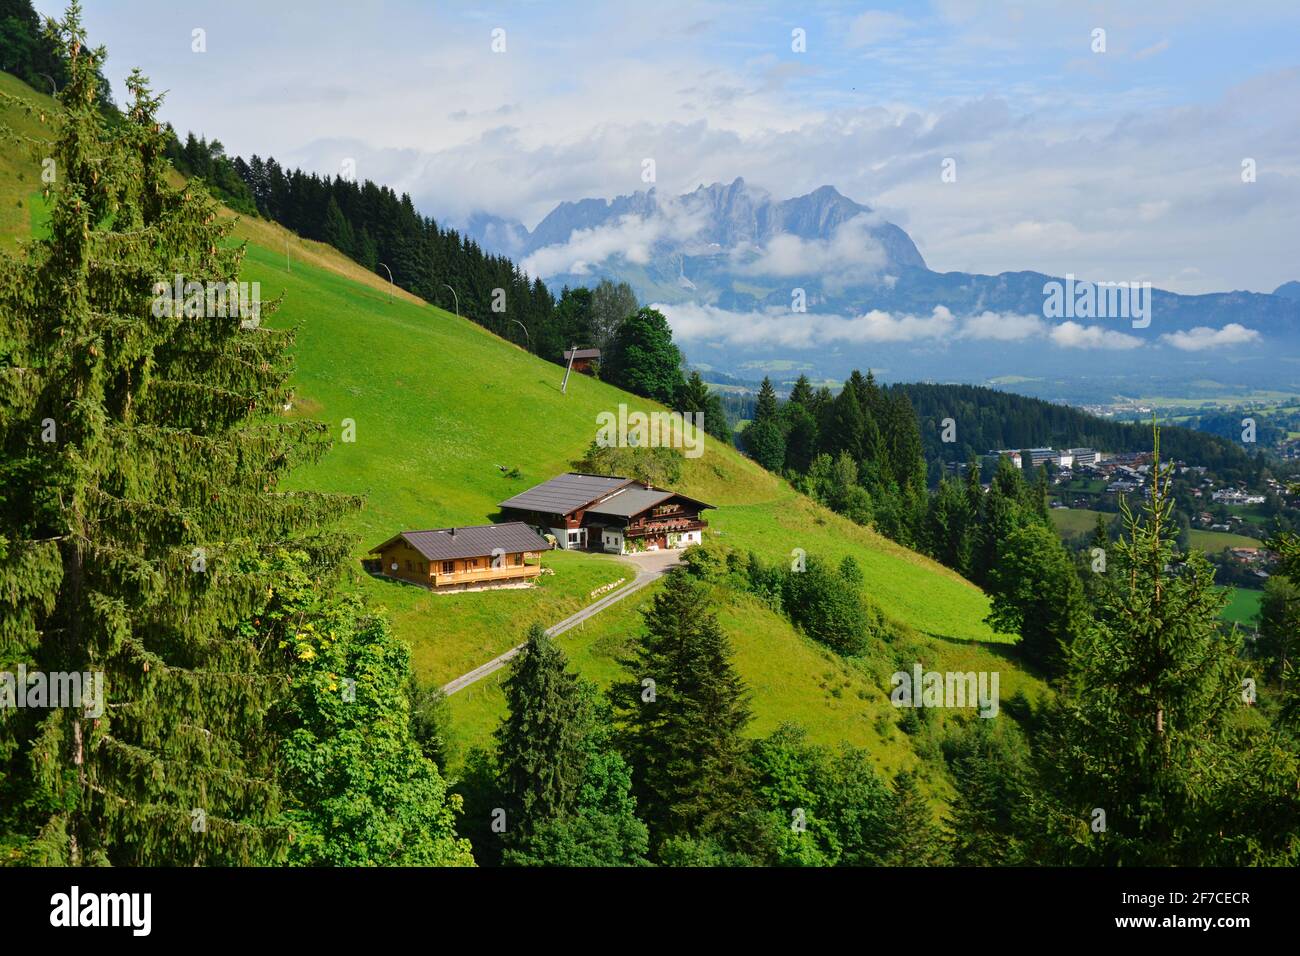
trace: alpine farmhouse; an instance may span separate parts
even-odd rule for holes
[[[387,576],[423,585],[438,591],[456,591],[494,587],[527,585],[541,573],[540,555],[552,545],[526,524],[517,521],[500,524],[401,532],[371,550],[379,559],[367,563],[369,568]]]
[[[500,503],[503,515],[551,533],[560,548],[626,554],[655,550],[678,549],[701,543],[703,530],[708,524],[699,514],[712,505],[626,477],[577,473],[562,474]]]

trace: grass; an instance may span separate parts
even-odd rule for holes
[[[42,187],[42,161],[48,151],[41,147],[52,138],[52,123],[56,114],[56,105],[51,98],[34,90],[21,80],[7,73],[0,72],[0,94],[15,98],[31,106],[34,111],[30,113],[13,105],[0,96],[0,125],[8,128],[0,153],[0,252],[16,254],[20,240],[30,235],[35,204],[39,204]],[[47,122],[40,121],[42,112]]]
[[[1257,539],[1234,533],[1193,529],[1190,533],[1189,538],[1191,547],[1209,553],[1216,553],[1230,548],[1243,547],[1259,548],[1264,543]]]
[[[1228,588],[1230,592],[1230,600],[1221,613],[1221,618],[1226,621],[1253,628],[1256,624],[1263,594],[1263,591],[1237,587]]]
[[[1054,525],[1062,536],[1070,536],[1090,532],[1094,529],[1097,514],[1105,514],[1110,526],[1119,516],[1088,509],[1052,509],[1050,513]],[[1259,540],[1243,535],[1233,533],[1192,529],[1189,535],[1189,542],[1192,548],[1208,553],[1217,553],[1228,548],[1243,547],[1258,547],[1262,544]]]
[[[1118,518],[1117,514],[1101,512],[1090,509],[1050,509],[1050,515],[1051,519],[1058,532],[1063,536],[1069,536],[1093,532],[1096,524],[1096,519],[1099,514],[1105,515],[1108,526]]]
[[[359,539],[358,556],[399,529],[485,522],[495,515],[498,501],[570,467],[595,436],[597,414],[625,402],[634,409],[658,407],[585,376],[571,379],[567,396],[559,393],[561,370],[463,320],[424,304],[399,299],[390,303],[381,287],[360,286],[321,265],[297,261],[287,273],[280,253],[252,244],[242,278],[261,282],[264,299],[285,292],[285,306],[269,323],[298,327],[297,413],[328,422],[340,435],[343,418],[355,420],[356,441],[339,444],[320,464],[292,475],[290,485],[366,494],[367,507],[350,522]],[[961,644],[1007,671],[1007,662],[978,646],[1008,643],[984,622],[989,602],[980,590],[948,569],[820,507],[727,446],[709,441],[701,458],[685,460],[681,491],[718,506],[708,514],[711,536],[736,549],[756,551],[768,561],[789,560],[795,547],[836,561],[851,553],[862,567],[867,592],[890,617],[916,630],[938,658],[956,658]],[[443,683],[517,644],[532,621],[553,624],[590,601],[589,591],[622,575],[616,558],[554,553],[546,559],[558,572],[537,589],[445,595],[358,576],[370,596],[388,609],[396,632],[412,646],[415,665],[423,679]],[[857,672],[823,682],[825,671],[850,668],[795,633],[785,619],[762,607],[728,608],[721,617],[737,648],[737,666],[754,694],[755,733],[794,719],[822,743],[849,741],[872,747],[884,765],[897,768],[910,760],[907,740],[882,741],[872,728],[887,698],[882,688]],[[639,629],[637,610],[653,590],[604,612],[559,640],[581,671],[604,685],[615,677],[617,652]],[[452,697],[454,725],[464,744],[485,743],[502,710],[500,672]],[[506,479],[500,467],[521,469],[521,479]]]

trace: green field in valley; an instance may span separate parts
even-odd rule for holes
[[[1237,587],[1229,588],[1231,593],[1229,602],[1222,612],[1222,619],[1251,628],[1255,627],[1263,593],[1262,591]]]
[[[1064,536],[1068,536],[1091,533],[1095,527],[1097,514],[1104,514],[1109,524],[1119,517],[1117,514],[1105,513],[1089,509],[1073,508],[1054,508],[1049,511],[1051,519],[1058,532]]]

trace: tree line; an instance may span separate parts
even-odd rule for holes
[[[789,474],[797,488],[862,524],[874,524],[886,535],[907,545],[916,542],[926,502],[926,472],[917,418],[904,391],[878,385],[870,371],[864,376],[855,369],[837,395],[825,386],[815,390],[806,376],[801,375],[784,403],[779,400],[770,379],[765,378],[756,399],[753,417],[742,433],[744,448],[766,469]]]
[[[1150,450],[1150,430],[1139,424],[1108,420],[1073,407],[980,386],[913,383],[892,386],[908,396],[918,416],[927,460],[937,463],[963,462],[992,450],[1043,447],[1065,448],[1082,447],[1111,452],[1140,452]],[[1229,440],[1234,434],[1240,438],[1240,419],[1234,432],[1217,434],[1185,428],[1165,428],[1162,440],[1168,457],[1206,466],[1228,480],[1250,480],[1259,467],[1237,442]],[[953,431],[946,429],[947,420],[952,419]],[[956,438],[946,442],[946,433]]]

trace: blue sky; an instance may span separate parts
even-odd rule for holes
[[[138,64],[168,96],[164,114],[177,128],[220,138],[231,152],[264,155],[331,174],[352,158],[359,174],[410,192],[423,212],[451,221],[480,209],[533,224],[559,201],[642,189],[642,159],[655,158],[658,190],[672,194],[740,176],[782,198],[829,183],[908,229],[933,269],[989,272],[1021,269],[1136,280],[1187,293],[1237,288],[1265,291],[1300,274],[1295,253],[1300,226],[1300,7],[1292,3],[1109,2],[761,3],[307,3],[234,0],[89,0],[86,16],[93,39],[109,45],[108,73],[120,98],[124,74]],[[1257,182],[1241,182],[1241,162],[1256,161]],[[941,182],[940,165],[955,159],[957,182]],[[192,52],[194,29],[205,30],[206,53]],[[493,29],[505,30],[505,52],[491,51]],[[1106,52],[1092,51],[1096,28],[1105,29]],[[806,34],[806,52],[791,50],[796,28]],[[57,13],[60,3],[38,0],[41,13]]]

